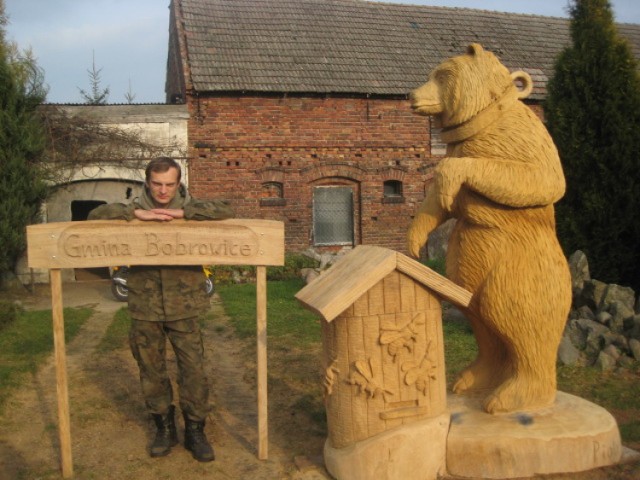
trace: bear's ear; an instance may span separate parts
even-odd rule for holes
[[[480,55],[484,51],[481,45],[477,43],[472,43],[467,47],[467,51],[466,53],[470,55]]]
[[[523,99],[529,96],[533,89],[533,83],[531,78],[529,74],[523,71],[516,71],[511,73],[511,78],[515,85],[518,90],[518,99]]]

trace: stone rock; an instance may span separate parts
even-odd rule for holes
[[[574,299],[579,296],[582,291],[584,286],[584,282],[591,279],[589,269],[587,257],[582,251],[578,250],[572,254],[569,259],[569,265],[572,281],[572,290]]]
[[[603,349],[603,353],[604,353],[612,357],[616,361],[621,357],[621,353],[619,349],[612,343],[608,345]]]
[[[585,305],[582,306],[576,309],[576,312],[578,316],[578,318],[582,318],[592,320],[597,320],[597,317],[589,307]],[[599,322],[602,323],[604,322]]]
[[[600,351],[596,360],[594,366],[602,371],[609,371],[614,369],[616,365],[616,359],[611,356],[603,351]]]
[[[610,311],[609,306],[615,302],[623,304],[631,313],[632,316],[633,314],[635,298],[635,293],[632,288],[620,286],[615,284],[609,284],[605,289],[598,305],[598,310],[603,310]]]
[[[596,311],[601,302],[602,298],[607,287],[606,283],[592,279],[584,282],[583,290],[580,295],[576,300],[576,307],[586,305],[593,310]]]
[[[605,326],[593,320],[585,319],[579,319],[575,321],[578,326],[585,332],[589,335],[602,335],[606,333],[609,329]]]
[[[449,322],[454,322],[462,324],[468,324],[468,320],[466,316],[461,312],[462,311],[451,304],[443,313],[443,319]]]
[[[243,283],[243,280],[241,275],[239,271],[237,270],[233,270],[231,275],[232,277],[232,282],[235,284],[239,284]]]
[[[448,243],[449,237],[456,223],[456,219],[450,219],[441,225],[428,236],[427,247],[428,257],[431,259],[446,257],[446,253],[448,248]]]
[[[640,296],[637,300],[633,289],[615,284],[608,284],[589,278],[587,259],[582,252],[578,251],[569,259],[573,289],[573,303],[565,328],[562,349],[558,351],[558,362],[572,361],[575,354],[566,343],[570,342],[580,353],[579,362],[588,365],[595,365],[604,370],[613,369],[612,362],[617,360],[619,367],[627,368],[634,358],[638,359],[637,352],[632,351],[631,344],[637,351],[640,340]]]
[[[573,344],[568,336],[563,336],[560,343],[557,356],[559,363],[565,365],[573,365],[577,364],[580,358],[580,352]]]
[[[588,332],[580,326],[579,320],[570,320],[565,329],[564,335],[568,337],[573,345],[580,350],[584,350],[586,346],[586,341]]]
[[[320,264],[319,269],[322,270],[326,269],[334,263],[336,262],[337,256],[336,254],[328,253],[324,253],[320,255]]]
[[[633,356],[633,357],[636,361],[640,361],[640,340],[635,339],[631,339],[630,341],[629,339],[629,348]]]
[[[607,344],[605,341],[605,336],[611,334],[608,328],[602,325],[597,322],[585,319],[579,319],[577,322],[586,333],[586,338],[584,351],[591,363],[596,360],[599,353]]]
[[[625,329],[625,335],[630,338],[634,338],[635,339],[640,340],[640,315],[638,313],[632,317],[626,320],[624,325]]]
[[[626,355],[622,355],[618,358],[617,363],[620,367],[628,369],[629,368],[633,367],[635,363],[634,359]]]
[[[601,348],[604,349],[610,345],[614,345],[619,342],[619,334],[617,334],[611,331],[612,330],[607,330],[607,331],[601,334],[600,336]]]
[[[339,259],[347,253],[353,249],[350,247],[343,247],[340,251],[332,253],[328,252],[321,253],[317,251],[313,248],[309,248],[301,253],[304,255],[315,260],[320,263],[318,269],[322,271],[326,269],[332,265]]]
[[[624,322],[624,326],[625,330],[629,330],[633,329],[636,325],[640,324],[640,314],[634,314],[633,316],[626,318]]]
[[[611,321],[612,317],[612,315],[608,312],[599,312],[595,317],[596,321],[603,325],[608,326]]]
[[[318,270],[311,268],[302,268],[301,271],[301,275],[302,279],[305,281],[305,285],[310,283],[318,277],[320,276],[320,272]]]
[[[624,324],[625,320],[634,316],[633,308],[631,308],[626,304],[619,300],[615,300],[607,305],[607,311],[611,314],[611,318],[607,326],[616,333],[622,333],[624,329]]]
[[[623,351],[629,351],[629,341],[624,335],[620,334],[616,335],[611,344]]]

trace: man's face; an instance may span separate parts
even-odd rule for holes
[[[150,178],[146,183],[152,198],[154,201],[156,208],[166,208],[168,205],[176,195],[179,186],[178,175],[178,170],[174,168],[171,168],[165,172],[150,172]]]

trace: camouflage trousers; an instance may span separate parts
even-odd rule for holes
[[[166,354],[168,338],[176,357],[178,370],[177,380],[180,409],[193,421],[204,421],[209,411],[208,397],[209,393],[208,382],[204,369],[203,355],[204,351],[201,333],[197,316],[183,320],[169,321],[146,321],[132,319],[129,338],[131,350],[139,366],[141,387],[147,408],[152,414],[166,414],[173,400],[173,387],[167,371]]]

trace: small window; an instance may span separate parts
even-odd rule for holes
[[[403,185],[401,181],[395,180],[389,180],[384,182],[382,203],[404,203],[403,191],[402,190]]]
[[[402,182],[397,180],[389,180],[384,182],[384,197],[402,197]]]
[[[283,198],[283,187],[282,183],[276,182],[266,182],[262,184],[261,198]]]
[[[283,187],[282,183],[278,182],[266,182],[262,184],[261,192],[260,205],[263,206],[282,206],[286,205],[286,201],[283,194]]]

